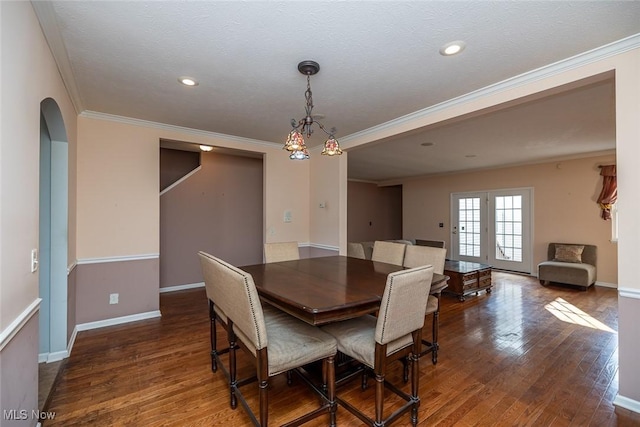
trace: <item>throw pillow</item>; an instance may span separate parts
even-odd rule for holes
[[[582,254],[584,250],[584,245],[555,245],[555,261],[563,262],[578,263],[582,263]]]

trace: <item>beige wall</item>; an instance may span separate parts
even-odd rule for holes
[[[61,111],[67,132],[70,158],[75,150],[76,138],[76,115],[42,33],[30,2],[0,2],[2,40],[0,85],[1,91],[1,113],[0,136],[2,154],[0,158],[0,195],[1,199],[0,232],[0,331],[6,327],[38,297],[38,276],[30,272],[30,250],[38,247],[39,183],[40,102],[49,97],[55,100]],[[75,244],[69,241],[70,256],[74,256]],[[75,168],[70,159],[69,168],[70,176],[74,174]],[[74,189],[71,185],[68,196],[73,200]],[[71,234],[76,226],[71,222],[69,228]]]
[[[341,204],[339,189],[341,185],[341,179],[345,179],[340,167],[342,158],[333,156],[322,156],[319,147],[310,152],[310,189],[309,201],[310,217],[309,221],[310,227],[310,243],[339,249],[340,237],[339,220]],[[324,203],[325,208],[320,208],[320,203]]]
[[[40,104],[45,98],[52,98],[60,108],[66,129],[69,146],[69,259],[75,258],[75,225],[74,220],[75,180],[76,114],[46,43],[30,2],[0,2],[0,154],[0,338],[0,411],[10,409],[37,410],[38,344],[38,313],[28,309],[38,303],[38,273],[30,273],[30,256],[32,248],[39,248],[39,164],[40,136]],[[23,421],[1,421],[2,426],[24,425]]]
[[[548,242],[569,242],[593,244],[598,247],[597,281],[617,285],[617,244],[611,242],[611,222],[600,219],[600,210],[596,202],[602,186],[599,165],[615,164],[615,154],[604,156],[550,163],[451,175],[408,181],[404,184],[404,238],[423,238],[447,241],[447,247],[451,247],[451,210],[450,206],[451,193],[526,187],[533,187],[533,274],[538,263],[546,259]],[[438,228],[439,222],[444,222],[445,228]]]
[[[238,139],[221,137],[211,134],[190,132],[184,129],[132,121],[104,116],[86,117],[81,116],[78,120],[79,136],[78,159],[78,229],[77,258],[84,259],[136,256],[159,253],[159,143],[160,139],[178,140],[224,147],[241,149],[264,153],[265,221],[266,241],[309,241],[309,162],[292,162],[280,147],[264,144],[243,142]],[[292,210],[292,223],[283,223],[284,210]]]

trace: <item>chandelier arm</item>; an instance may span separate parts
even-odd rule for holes
[[[328,132],[322,124],[322,123],[316,120],[316,121],[313,122],[319,125],[317,126],[326,134],[331,137],[334,137],[336,130],[334,129],[332,129],[329,131]]]

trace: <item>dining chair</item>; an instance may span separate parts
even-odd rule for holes
[[[371,260],[374,261],[388,263],[402,266],[403,264],[405,249],[407,245],[399,243],[383,241],[375,241]]]
[[[215,290],[214,294],[215,304],[225,314],[229,345],[229,367],[228,371],[222,366],[229,383],[231,409],[236,409],[239,400],[254,426],[268,426],[268,400],[269,378],[290,371],[298,372],[297,368],[318,361],[322,361],[322,390],[300,373],[300,377],[322,398],[320,406],[283,425],[288,426],[297,426],[325,414],[329,414],[329,425],[336,426],[335,373],[334,358],[337,351],[337,344],[334,338],[320,329],[295,318],[279,310],[262,306],[252,276],[220,259],[201,251],[199,253],[205,278]],[[256,376],[244,379],[237,379],[237,358],[236,351],[240,347],[254,358],[256,366]],[[259,413],[257,418],[239,388],[256,380],[258,381],[259,398]]]
[[[432,265],[435,273],[444,274],[444,267],[446,259],[446,249],[427,246],[407,246],[403,266],[411,268],[423,265]],[[424,350],[420,352],[420,357],[431,352],[432,358],[432,363],[436,365],[438,353],[439,313],[440,300],[439,295],[429,295],[425,314],[426,316],[433,315],[432,322],[432,334],[431,341],[423,339]],[[406,366],[405,369],[405,381],[409,380]]]
[[[348,242],[347,251],[347,256],[362,259],[366,259],[364,247],[362,243],[354,242]]]
[[[400,415],[410,411],[411,425],[416,426],[418,421],[417,414],[420,401],[418,396],[419,382],[419,372],[418,355],[421,345],[421,331],[425,321],[424,310],[429,293],[433,274],[433,266],[421,266],[416,268],[394,272],[388,275],[377,319],[372,314],[323,326],[322,329],[336,338],[339,351],[362,363],[369,373],[372,369],[375,380],[375,415],[373,419],[339,396],[335,397],[338,403],[365,423],[372,426],[385,426],[397,419]],[[411,390],[409,395],[385,380],[387,362],[392,359],[408,357],[411,368]],[[384,420],[384,391],[385,387],[407,401]]]
[[[267,263],[295,260],[300,259],[298,243],[294,241],[290,242],[264,243],[264,249],[265,259]]]
[[[216,296],[219,292],[219,288],[215,286],[215,278],[211,269],[207,267],[208,260],[202,251],[198,253],[201,263],[201,267],[204,277],[205,289],[208,302],[210,327],[211,365],[211,370],[216,373],[219,361],[219,356],[229,351],[229,347],[219,350],[217,347],[217,322],[228,332],[227,316],[220,307],[215,304]]]

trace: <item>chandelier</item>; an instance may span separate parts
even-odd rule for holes
[[[305,110],[305,117],[298,121],[294,119],[291,120],[292,129],[283,148],[290,152],[290,159],[297,160],[309,159],[309,154],[303,134],[309,139],[313,132],[312,126],[315,122],[323,132],[328,135],[328,139],[325,141],[323,150],[320,154],[331,156],[342,154],[342,150],[334,136],[337,128],[332,128],[328,132],[323,125],[312,117],[313,102],[310,84],[310,76],[316,74],[320,68],[319,64],[314,61],[309,60],[298,63],[298,68],[299,72],[307,76],[307,89],[305,92],[306,105]]]

